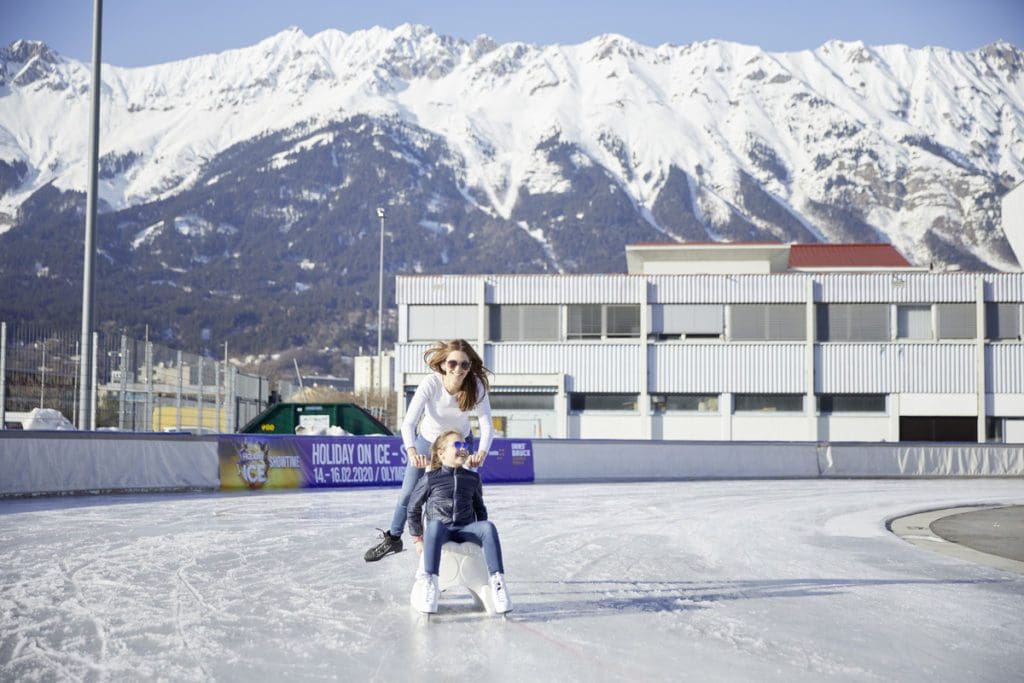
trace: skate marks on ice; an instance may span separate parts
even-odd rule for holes
[[[725,601],[828,597],[853,590],[881,586],[974,585],[1006,583],[1003,579],[920,580],[852,579],[815,578],[778,580],[738,580],[718,582],[683,581],[629,581],[607,580],[547,582],[541,581],[517,583],[517,591],[525,593],[527,602],[508,615],[510,619],[520,622],[596,617],[614,618],[626,612],[643,613],[668,613],[711,608]]]
[[[190,680],[258,678],[386,680],[416,677],[427,680],[673,680],[684,671],[705,679],[817,680],[828,674],[846,680],[1012,680],[1019,672],[1020,633],[1024,632],[1024,577],[922,551],[888,533],[884,520],[931,506],[1024,501],[1024,481],[964,480],[913,482],[681,482],[650,484],[492,486],[487,491],[489,512],[500,529],[509,588],[516,610],[504,619],[476,611],[468,593],[446,592],[429,624],[418,622],[408,605],[417,555],[407,552],[367,564],[362,555],[394,500],[392,489],[211,496],[184,495],[0,501],[0,680],[139,678]]]

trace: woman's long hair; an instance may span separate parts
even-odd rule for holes
[[[446,342],[442,341],[438,342],[424,353],[424,360],[431,369],[443,375],[447,373],[444,363],[449,353],[453,351],[460,351],[466,354],[470,361],[471,366],[457,395],[460,409],[464,412],[471,411],[484,397],[478,395],[478,382],[483,386],[484,392],[489,394],[490,386],[488,378],[490,371],[484,366],[480,357],[470,344],[465,339],[454,339]]]

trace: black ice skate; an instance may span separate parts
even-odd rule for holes
[[[403,542],[399,536],[392,536],[389,531],[382,531],[382,540],[378,544],[367,551],[364,556],[364,560],[368,562],[378,561],[389,554],[401,552],[403,548]]]

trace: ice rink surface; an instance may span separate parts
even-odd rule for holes
[[[416,556],[412,549],[369,565],[361,557],[392,513],[396,488],[241,494],[181,494],[0,500],[0,680],[364,680],[631,681],[686,680],[859,681],[1024,681],[1024,577],[912,546],[886,530],[886,519],[923,510],[973,504],[1024,504],[1024,480],[747,481],[487,486],[488,509],[501,534],[514,613],[505,619],[474,612],[468,594],[443,594],[439,613],[428,623],[408,607]]]

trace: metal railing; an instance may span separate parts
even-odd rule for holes
[[[270,379],[240,372],[224,358],[218,359],[174,349],[155,342],[130,338],[126,335],[108,335],[94,333],[95,358],[90,428],[148,431],[234,432],[266,407],[271,388]],[[5,414],[28,412],[35,408],[54,408],[74,423],[78,411],[78,391],[80,360],[78,333],[73,329],[27,324],[0,324],[0,425],[5,425]]]

